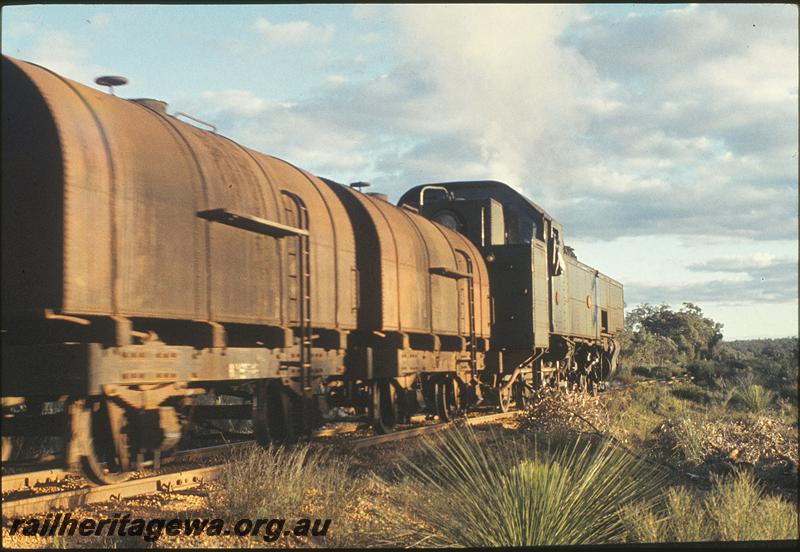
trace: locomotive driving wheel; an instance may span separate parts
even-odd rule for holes
[[[70,406],[70,416],[73,445],[77,447],[77,459],[82,473],[93,483],[102,485],[116,483],[127,479],[129,475],[128,468],[129,459],[127,435],[122,431],[125,423],[124,409],[108,400],[102,399],[90,399],[89,401],[77,400]]]

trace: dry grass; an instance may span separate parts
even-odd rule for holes
[[[680,542],[778,540],[799,538],[797,506],[776,496],[767,495],[762,486],[750,472],[741,471],[724,478],[716,477],[711,491],[704,496],[682,487],[671,488],[664,496],[659,504],[643,502],[623,508],[621,515],[627,531],[629,542]]]
[[[209,508],[221,517],[232,520],[241,518],[262,519],[282,518],[287,519],[316,518],[333,520],[327,537],[314,540],[316,544],[331,546],[345,546],[350,544],[355,535],[349,514],[355,503],[355,491],[359,481],[348,474],[347,462],[331,454],[329,449],[315,448],[306,443],[292,447],[272,447],[264,449],[253,446],[240,452],[226,468],[218,482],[217,490],[209,496]]]

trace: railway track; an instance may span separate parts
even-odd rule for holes
[[[50,483],[56,483],[72,475],[72,472],[58,468],[51,468],[37,471],[3,475],[0,484],[3,493],[13,492],[31,488],[41,484]],[[219,445],[187,450],[178,452],[173,455],[162,460],[162,465],[201,460],[222,454],[225,454],[252,442],[250,441],[241,442]],[[153,462],[146,462],[143,467],[149,467]]]
[[[2,517],[6,519],[30,515],[56,509],[71,509],[90,504],[161,492],[167,492],[194,487],[218,478],[225,466],[224,462],[218,465],[151,476],[112,484],[2,501]],[[353,440],[349,448],[355,450],[441,431],[456,425],[476,425],[509,419],[517,415],[519,411],[513,411],[458,419],[454,421],[401,430],[388,434],[365,437]],[[54,469],[11,475],[2,477],[2,488],[4,492],[32,487],[37,482],[56,482],[71,474],[62,470]],[[224,453],[229,454],[231,450],[249,445],[251,441],[179,452],[170,458],[170,463],[203,459]]]

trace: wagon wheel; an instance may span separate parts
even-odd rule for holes
[[[436,382],[435,388],[436,412],[439,416],[442,422],[447,422],[456,418],[459,414],[461,406],[460,402],[460,388],[458,382],[451,378],[446,378]]]
[[[265,382],[260,382],[256,384],[256,390],[253,403],[252,417],[254,438],[260,446],[268,446],[270,442],[269,415],[269,407],[268,403],[269,399],[269,385]]]
[[[513,397],[518,409],[524,410],[532,403],[533,397],[533,387],[527,382],[525,382],[522,373],[514,383],[512,387]]]
[[[507,387],[501,385],[496,392],[497,396],[498,404],[500,411],[504,413],[510,411],[513,397],[511,386]]]
[[[589,393],[589,378],[587,374],[581,373],[578,379],[577,388],[580,393]]]
[[[77,440],[80,451],[79,465],[82,472],[91,482],[101,485],[117,483],[128,478],[130,474],[127,470],[128,466],[128,455],[127,438],[121,430],[125,420],[123,409],[107,400],[91,400],[88,406],[84,400],[75,401],[71,410],[72,438]]]
[[[370,387],[370,407],[369,411],[371,422],[376,433],[380,434],[384,434],[392,432],[397,423],[399,416],[398,409],[398,405],[395,388],[390,379],[383,378],[373,381]]]
[[[292,442],[296,439],[301,428],[302,406],[299,398],[295,396],[278,381],[273,381],[258,384],[252,414],[254,434],[257,443],[262,446],[267,446],[272,442]]]

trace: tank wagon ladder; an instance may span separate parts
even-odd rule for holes
[[[296,215],[298,228],[306,232],[302,234],[297,234],[297,252],[289,251],[288,255],[295,258],[296,274],[289,274],[289,278],[297,279],[297,297],[292,298],[297,304],[300,358],[299,363],[301,370],[301,383],[304,396],[308,396],[312,388],[312,332],[311,299],[310,240],[308,233],[309,220],[307,208],[301,198],[295,194],[283,190],[282,194],[292,202],[292,206],[286,203],[285,208],[287,216]]]
[[[462,252],[458,252],[463,255],[467,266],[467,294],[469,325],[469,335],[470,367],[472,378],[477,378],[477,346],[476,331],[475,300],[473,270],[472,262],[469,256]]]

